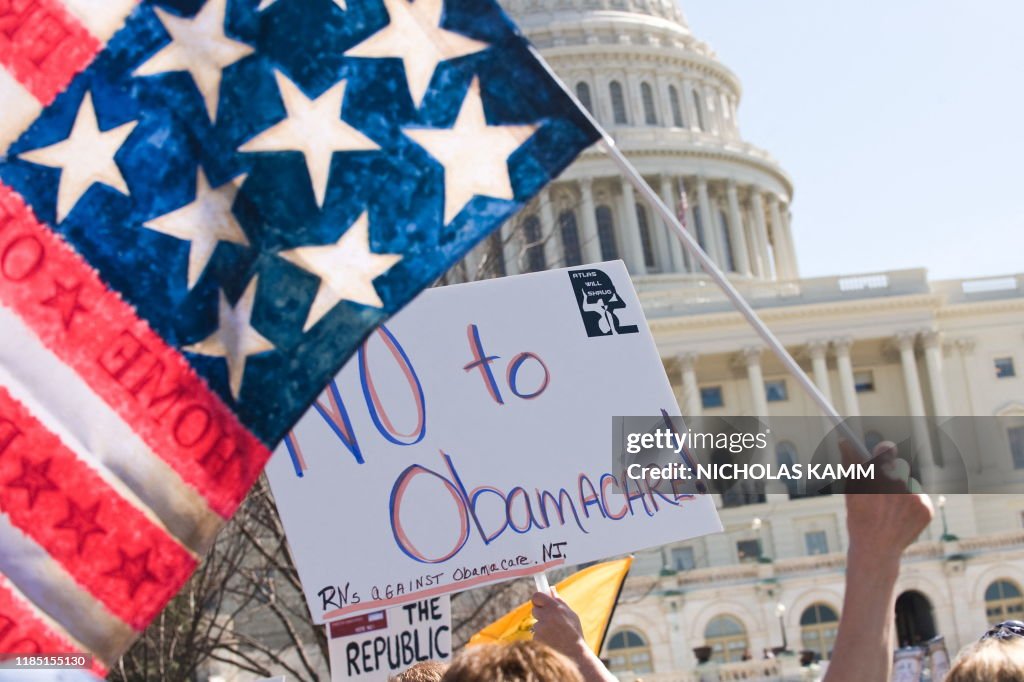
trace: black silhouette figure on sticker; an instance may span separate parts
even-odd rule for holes
[[[595,269],[569,271],[569,275],[576,297],[577,302],[588,336],[595,337],[639,333],[638,325],[623,324],[619,317],[621,311],[628,306],[618,294],[612,280],[605,272]]]

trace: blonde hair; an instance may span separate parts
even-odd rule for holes
[[[1024,682],[1024,638],[1018,636],[1008,639],[993,637],[986,638],[963,649],[958,656],[944,682]]]
[[[443,677],[441,682],[584,682],[580,673],[572,661],[548,646],[534,641],[518,641],[510,644],[485,644],[464,649],[455,659]]]
[[[416,664],[405,671],[389,678],[389,682],[440,682],[449,665],[438,661],[425,661]]]

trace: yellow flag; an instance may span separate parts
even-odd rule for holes
[[[631,556],[627,558],[596,564],[571,575],[556,585],[557,594],[580,616],[585,640],[595,654],[599,654],[619,593],[633,560]],[[469,641],[469,645],[499,642],[510,642],[532,638],[531,626],[536,622],[532,615],[532,603],[527,601],[473,635]]]

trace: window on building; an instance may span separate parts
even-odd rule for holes
[[[705,646],[710,647],[712,651],[711,660],[721,663],[741,662],[749,649],[749,642],[745,628],[739,620],[729,615],[721,615],[712,619],[705,628]]]
[[[653,673],[653,666],[650,648],[645,638],[638,631],[628,629],[618,631],[609,638],[605,651],[609,669],[612,672]]]
[[[825,531],[817,530],[819,531],[810,531],[804,534],[805,546],[808,556],[828,554],[829,552],[827,535]]]
[[[559,225],[563,252],[566,266],[573,266],[583,264],[583,259],[576,216],[573,210],[565,210],[559,216]]]
[[[796,446],[788,441],[781,441],[776,444],[776,459],[777,463],[780,467],[784,466],[788,468],[792,471],[792,467],[798,462]],[[788,494],[790,499],[800,497],[799,486],[799,481],[795,477],[784,479]]]
[[[503,248],[503,240],[500,231],[496,231],[489,236],[487,244],[487,259],[489,263],[488,270],[491,275],[497,277],[504,277],[507,273],[504,259]]]
[[[875,389],[875,385],[873,371],[869,370],[858,370],[853,373],[855,389],[856,393],[869,392],[873,392]]]
[[[737,554],[738,560],[742,563],[746,563],[757,562],[762,556],[762,547],[760,539],[745,539],[736,542]]]
[[[699,205],[692,208],[694,219],[694,225],[698,241],[701,247],[706,251],[708,250],[702,212]]]
[[[593,114],[591,93],[589,85],[585,82],[577,82],[575,89],[577,98],[584,107]]]
[[[997,379],[1016,377],[1014,362],[1012,357],[1000,357],[994,359],[995,374]]]
[[[700,387],[701,401],[703,408],[707,409],[724,407],[724,401],[723,392],[721,386]]]
[[[829,659],[835,642],[839,618],[837,612],[829,606],[823,603],[816,603],[805,609],[801,616],[800,622],[803,648],[815,652],[823,659]]]
[[[675,127],[684,127],[684,122],[681,105],[679,97],[679,93],[676,87],[670,85],[668,90],[670,106],[672,115],[672,122]]]
[[[693,547],[677,547],[671,549],[672,568],[677,571],[686,571],[696,569],[695,553]]]
[[[1007,431],[1011,455],[1015,469],[1024,469],[1024,426],[1015,426],[1007,428]]]
[[[653,268],[656,266],[655,255],[647,211],[645,207],[638,203],[636,205],[636,216],[640,235],[644,261],[647,268]]]
[[[1012,619],[1020,620],[1024,611],[1024,597],[1019,586],[1006,579],[1000,579],[989,585],[985,592],[986,616],[990,624]]]
[[[694,105],[694,108],[697,119],[698,128],[702,131],[706,130],[705,123],[702,98],[695,89],[692,93],[692,97]]]
[[[788,400],[788,394],[787,383],[783,378],[778,380],[770,380],[765,382],[765,386],[766,398],[768,402],[780,402]]]
[[[602,257],[605,260],[615,260],[619,257],[612,210],[606,204],[596,207],[595,214]]]
[[[656,111],[653,90],[649,83],[643,82],[641,85],[641,97],[644,114],[645,123],[648,125],[657,125],[658,121]]]
[[[612,81],[609,85],[609,91],[613,115],[613,120],[615,124],[627,124],[627,114],[624,94],[622,86],[618,81]]]
[[[536,216],[531,215],[524,220],[522,228],[526,251],[526,263],[528,272],[537,272],[545,269],[546,263],[543,246],[543,236],[540,221]]]
[[[735,272],[736,269],[733,246],[727,218],[724,211],[719,211],[719,231],[720,239],[724,252],[724,261],[721,265],[728,271]]]

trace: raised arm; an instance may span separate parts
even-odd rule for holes
[[[586,682],[617,682],[616,678],[610,673],[594,652],[590,650],[584,639],[580,620],[576,613],[552,590],[551,595],[539,591],[532,596],[533,614],[537,621],[534,627],[534,639],[551,647],[569,658],[575,663]]]

